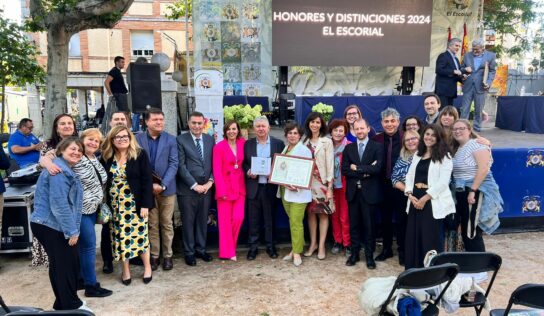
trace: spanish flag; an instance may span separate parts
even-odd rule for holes
[[[464,33],[462,42],[461,59],[461,63],[465,54],[468,50],[469,49],[468,45],[468,39],[466,23],[465,22],[463,27],[464,29]]]

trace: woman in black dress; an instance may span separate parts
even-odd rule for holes
[[[449,188],[449,184],[452,171],[452,162],[448,147],[444,140],[444,134],[442,128],[436,124],[430,124],[423,129],[423,142],[419,142],[418,151],[415,155],[407,175],[405,193],[408,197],[407,213],[408,211],[405,245],[405,269],[423,267],[423,259],[429,250],[443,251],[444,244],[443,237],[443,218],[447,215],[455,212],[455,205]]]

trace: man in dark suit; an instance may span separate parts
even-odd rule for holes
[[[256,175],[251,172],[251,157],[273,158],[274,154],[283,152],[284,146],[284,142],[269,135],[270,127],[268,120],[264,115],[256,118],[253,123],[255,132],[257,137],[247,141],[244,148],[244,158],[243,167],[246,174],[246,187],[247,209],[246,217],[248,221],[249,229],[248,244],[249,242],[249,250],[247,256],[247,260],[253,260],[257,257],[258,251],[260,218],[263,218],[265,231],[266,253],[273,259],[278,257],[277,251],[275,247],[274,228],[274,221],[278,200],[276,197],[277,189],[277,185],[269,183],[267,175]]]
[[[381,123],[384,131],[373,138],[373,140],[381,144],[383,149],[383,167],[381,176],[384,193],[384,200],[381,206],[381,224],[383,240],[383,247],[382,252],[374,259],[377,261],[384,261],[389,258],[393,257],[392,247],[394,230],[396,236],[399,258],[399,264],[404,265],[404,242],[406,226],[406,214],[405,210],[406,206],[403,193],[393,187],[391,179],[392,171],[401,151],[403,132],[399,129],[400,121],[400,114],[396,109],[388,108],[381,112]],[[395,218],[395,225],[393,225],[393,218]]]
[[[350,222],[350,231],[352,242],[352,252],[346,263],[347,266],[354,266],[360,259],[359,254],[363,240],[365,244],[365,250],[366,264],[369,269],[375,269],[376,265],[373,256],[375,250],[374,219],[377,205],[382,202],[383,196],[381,178],[380,176],[383,163],[383,146],[373,141],[368,139],[369,123],[363,118],[354,123],[354,129],[357,139],[357,141],[347,145],[343,151],[342,166],[342,173],[346,178],[346,198],[348,202],[348,206]]]
[[[159,263],[159,257],[162,247],[163,257],[163,270],[171,270],[173,267],[172,254],[172,243],[174,235],[173,220],[174,207],[176,195],[176,176],[178,168],[178,150],[176,140],[174,136],[164,131],[164,113],[159,109],[152,108],[144,114],[144,118],[148,131],[135,135],[140,146],[145,150],[148,155],[153,172],[155,176],[153,180],[153,191],[156,207],[149,211],[149,236],[151,247],[151,261],[152,271],[157,270]]]
[[[202,113],[194,111],[189,118],[189,124],[190,132],[177,136],[179,162],[177,187],[178,201],[181,210],[182,218],[183,241],[185,256],[185,263],[190,266],[196,266],[196,258],[200,258],[206,262],[212,261],[212,257],[206,252],[207,220],[212,194],[211,188],[214,182],[212,171],[212,153],[215,142],[213,137],[203,133],[205,119]]]
[[[453,105],[453,101],[457,96],[457,83],[462,80],[462,74],[460,63],[455,55],[456,55],[461,47],[461,40],[457,38],[453,38],[448,42],[448,46],[447,50],[439,55],[436,61],[435,74],[436,72],[435,92],[440,98],[442,107],[443,106]]]

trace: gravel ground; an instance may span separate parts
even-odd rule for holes
[[[106,298],[86,298],[87,304],[99,315],[288,315],[292,314],[307,315],[362,315],[357,296],[361,283],[370,277],[397,275],[404,269],[396,263],[396,257],[379,264],[376,270],[370,271],[361,263],[353,267],[345,267],[345,256],[328,254],[323,262],[314,258],[304,259],[300,268],[279,259],[271,260],[262,250],[255,261],[246,262],[244,250],[239,250],[239,262],[221,261],[216,259],[209,264],[199,260],[197,267],[189,267],[184,264],[182,257],[175,257],[173,271],[156,271],[150,284],[144,285],[141,279],[143,272],[141,267],[132,267],[132,284],[128,286],[121,285],[119,267],[110,276],[101,273],[101,262],[97,262],[98,278],[103,287],[114,290],[114,294]],[[544,283],[544,259],[542,255],[544,232],[523,233],[486,236],[485,240],[488,251],[496,252],[503,257],[503,263],[490,296],[493,307],[504,307],[507,303],[510,293],[518,286],[525,283]],[[0,294],[9,305],[27,305],[50,309],[54,299],[48,278],[47,268],[30,268],[28,256],[1,256]],[[475,315],[472,309],[456,312],[456,315]],[[280,248],[280,259],[291,249],[286,245]]]

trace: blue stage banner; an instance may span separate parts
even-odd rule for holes
[[[423,105],[424,96],[346,96],[342,97],[296,97],[295,119],[299,124],[303,124],[312,107],[319,102],[333,106],[334,110],[332,118],[343,118],[343,114],[346,107],[353,104],[359,106],[363,115],[370,123],[373,128],[378,132],[384,131],[381,125],[381,120],[380,113],[388,107],[396,108],[401,115],[401,122],[407,116],[412,115],[416,115],[423,119],[426,115]]]
[[[544,134],[544,97],[540,96],[504,96],[497,99],[497,114],[495,126],[502,129],[517,131],[525,131],[529,133],[535,133]]]
[[[499,215],[504,218],[513,217],[521,217],[544,216],[544,212],[542,209],[542,197],[544,197],[544,186],[543,182],[544,176],[544,148],[535,149],[519,148],[515,149],[511,148],[500,148],[492,151],[494,161],[492,167],[493,175],[499,187],[501,195],[504,201],[504,212]]]

